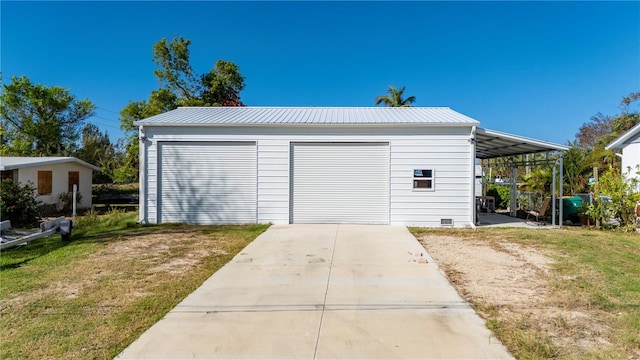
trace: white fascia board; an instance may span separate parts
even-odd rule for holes
[[[27,161],[19,163],[15,163],[10,165],[0,165],[0,170],[11,170],[29,167],[48,165],[61,164],[59,163],[75,162],[81,165],[89,168],[96,171],[101,171],[101,168],[98,167],[73,157],[60,157],[56,158],[42,158],[32,161]]]
[[[565,151],[569,150],[569,147],[562,145],[544,141],[520,136],[497,131],[488,129],[481,128],[477,128],[477,134],[484,134],[501,138],[510,141],[525,143],[543,148],[545,148],[540,150],[550,150]]]
[[[214,124],[206,123],[152,123],[146,122],[142,123],[134,122],[134,125],[148,127],[257,127],[261,128],[270,127],[279,127],[283,128],[292,127],[322,128],[331,127],[354,128],[379,127],[471,127],[477,125],[477,123],[368,123],[364,124],[352,123],[329,123],[325,124],[309,123],[259,123],[218,123]]]

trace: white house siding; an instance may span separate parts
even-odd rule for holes
[[[389,142],[390,154],[390,195],[389,199],[390,225],[441,226],[441,219],[452,219],[456,227],[471,226],[472,158],[472,147],[468,140],[471,132],[471,126],[451,127],[427,126],[414,127],[404,126],[289,126],[199,127],[157,127],[146,125],[144,129],[147,151],[145,170],[147,193],[144,197],[142,214],[147,214],[141,220],[153,223],[158,222],[157,201],[158,197],[157,143],[164,141],[255,141],[257,145],[257,223],[286,224],[290,222],[290,153],[291,143],[306,142]],[[413,191],[413,169],[433,169],[435,173],[435,191]]]
[[[140,201],[147,204],[146,206],[140,206],[141,218],[156,219],[158,215],[157,210],[158,188],[158,172],[159,168],[158,163],[158,147],[157,142],[152,142],[147,140],[143,143],[147,150],[139,156],[145,156],[144,163],[144,171],[146,175],[143,179],[141,176],[141,181],[144,181],[144,185],[141,187],[146,189],[146,193],[140,197]]]
[[[635,141],[628,144],[623,148],[622,171],[627,172],[630,168],[633,175],[636,171],[636,166],[640,166],[640,136]]]
[[[392,224],[435,227],[441,226],[441,219],[452,219],[454,226],[463,226],[470,225],[469,220],[471,196],[471,183],[474,179],[470,168],[471,150],[468,129],[452,129],[447,133],[416,136],[409,138],[401,139],[391,142],[391,174],[390,195],[391,199],[390,218]],[[434,190],[414,190],[412,174],[414,169],[430,169],[434,171]]]
[[[258,202],[257,206],[258,218],[258,223],[287,223],[289,216],[289,141],[285,140],[270,140],[267,139],[258,141],[257,155],[258,157],[257,180],[258,188]]]
[[[70,162],[68,163],[62,163],[29,167],[26,167],[18,169],[18,181],[24,184],[31,182],[37,188],[38,171],[52,171],[52,194],[40,195],[37,198],[45,204],[59,204],[59,194],[68,192],[68,171],[79,171],[79,188],[78,190],[82,197],[78,204],[78,208],[87,208],[91,207],[92,201],[92,169]]]
[[[640,135],[639,135],[625,146],[622,151],[622,172],[625,173],[629,172],[629,175],[636,178],[640,180],[640,175],[636,174],[640,169],[638,168],[640,165]]]

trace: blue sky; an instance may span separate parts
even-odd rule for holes
[[[620,98],[640,89],[640,2],[253,2],[0,2],[2,81],[7,84],[12,76],[27,75],[33,82],[66,87],[79,98],[88,98],[99,107],[91,121],[110,133],[112,140],[120,136],[118,113],[129,101],[145,100],[158,84],[153,74],[152,45],[160,39],[181,36],[192,40],[191,61],[197,73],[207,72],[219,58],[239,64],[247,86],[240,96],[248,106],[373,106],[375,96],[385,93],[387,85],[406,86],[406,94],[417,96],[416,106],[446,106],[480,121],[482,127],[559,143],[572,140],[579,127],[598,111],[610,115],[618,114]]]

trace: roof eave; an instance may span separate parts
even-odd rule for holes
[[[74,162],[78,164],[89,168],[95,171],[101,171],[101,168],[76,158],[70,157],[69,158],[55,159],[51,159],[28,163],[23,163],[11,165],[4,165],[0,166],[0,171],[6,171],[38,166],[52,165],[70,162]]]
[[[570,147],[562,145],[544,141],[534,139],[516,135],[510,134],[488,129],[482,128],[478,128],[476,131],[477,134],[484,134],[490,136],[494,136],[506,139],[511,141],[524,143],[538,148],[530,153],[536,153],[548,151],[568,151]]]
[[[140,126],[167,127],[309,127],[313,126],[322,127],[330,126],[349,127],[367,127],[371,126],[388,127],[419,127],[423,126],[458,127],[465,127],[478,126],[480,122],[458,123],[255,123],[251,124],[243,123],[148,123],[141,121],[140,122],[136,121],[133,125]]]

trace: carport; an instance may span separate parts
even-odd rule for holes
[[[556,187],[559,194],[563,195],[563,152],[569,150],[566,146],[529,138],[477,127],[475,135],[475,146],[476,160],[502,159],[504,166],[509,166],[511,181],[510,215],[516,217],[517,193],[517,166],[553,165],[552,202],[552,214],[556,213]],[[531,160],[522,156],[544,153],[544,159],[538,159],[534,156]],[[562,219],[563,206],[559,206],[559,219]],[[552,225],[556,225],[556,217],[552,215]],[[560,178],[556,184],[556,177]]]

